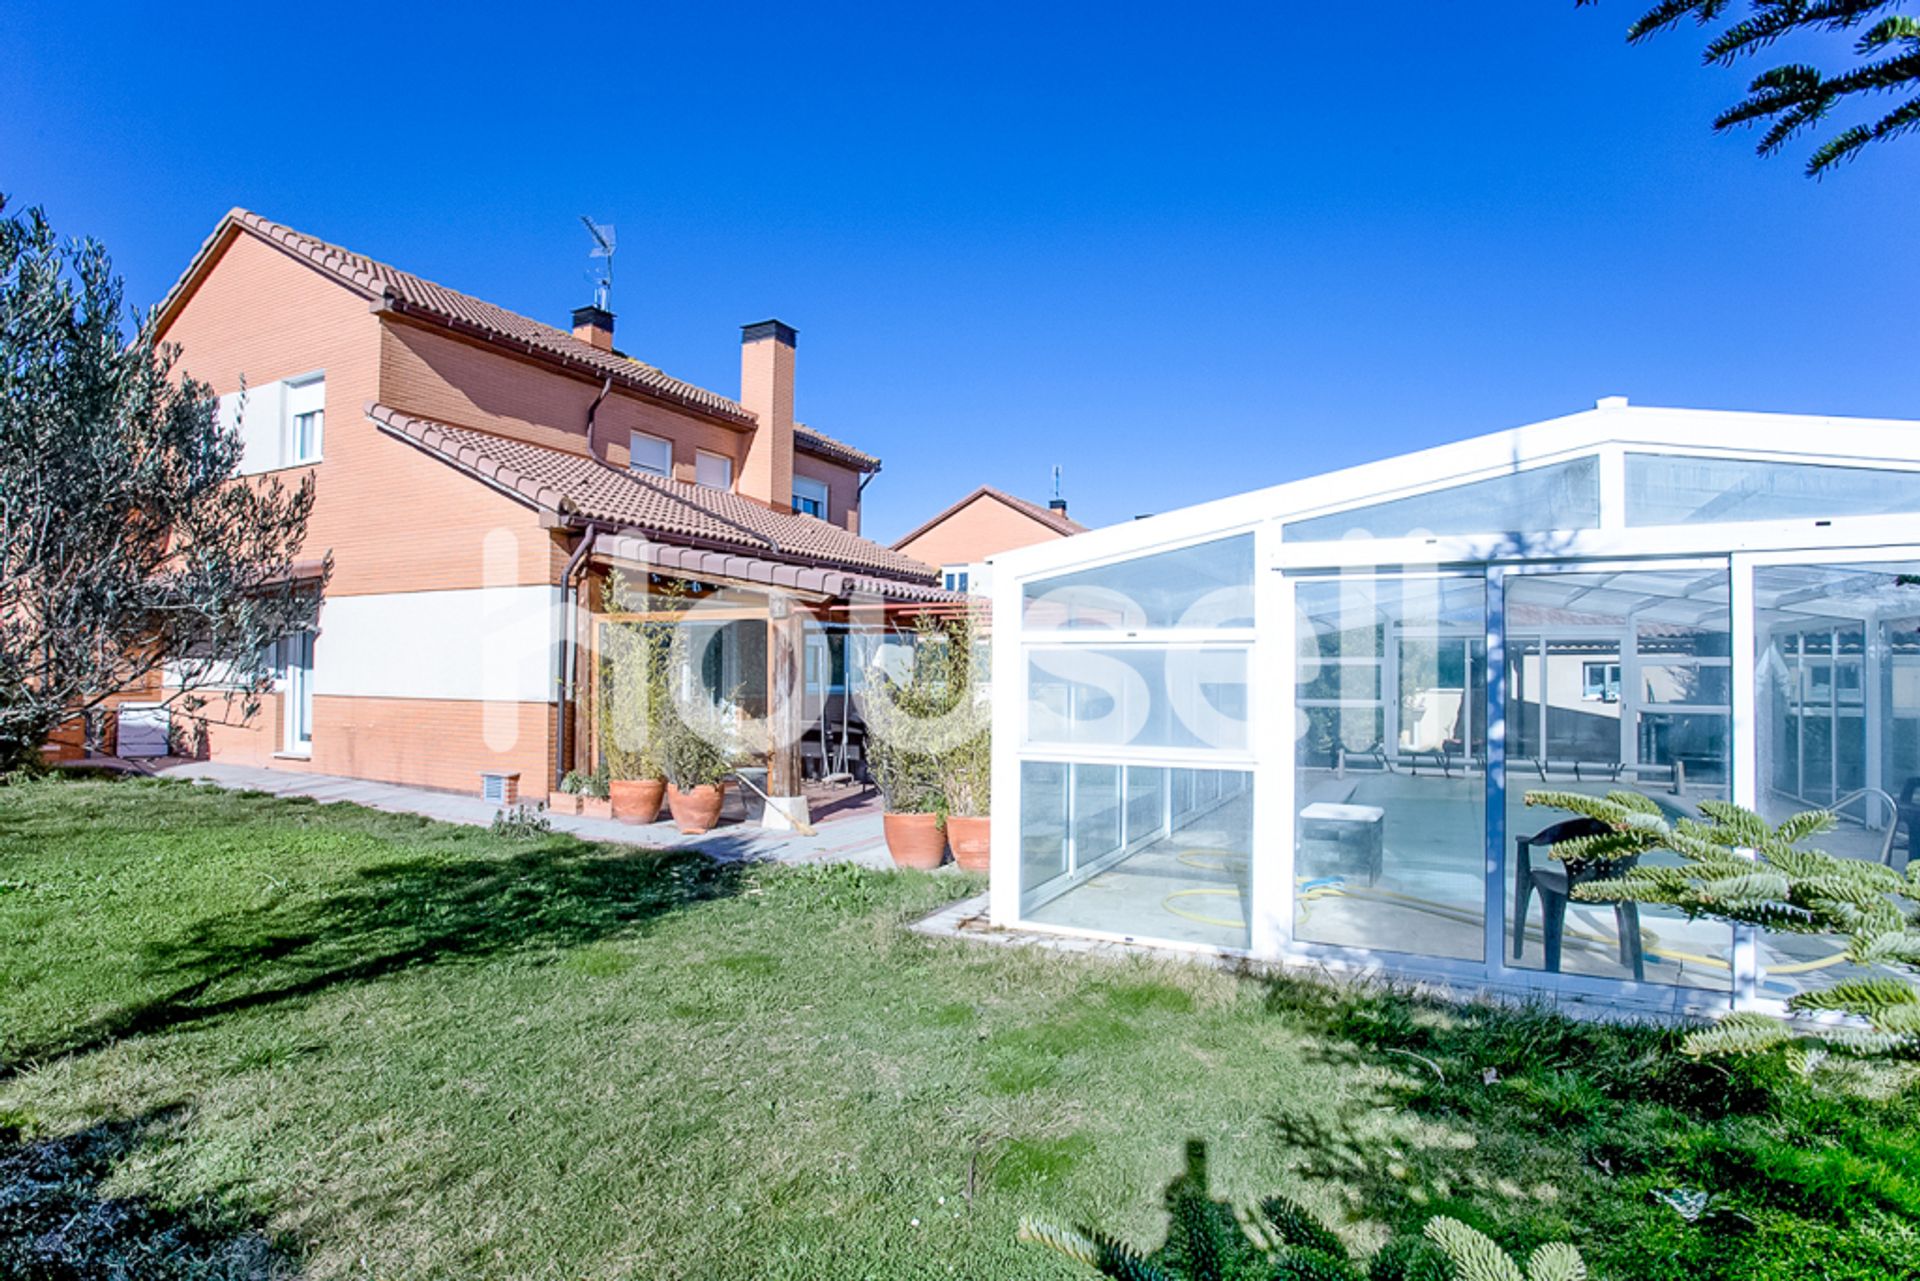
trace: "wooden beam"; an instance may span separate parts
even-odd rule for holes
[[[784,596],[771,596],[768,608],[767,683],[769,740],[768,747],[768,794],[775,799],[802,797],[800,738],[805,716],[804,655],[806,612]]]

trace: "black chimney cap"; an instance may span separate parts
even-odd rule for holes
[[[587,326],[605,329],[611,332],[614,326],[614,314],[598,305],[589,305],[575,308],[572,313],[572,327],[576,329]]]
[[[790,347],[796,346],[797,332],[794,328],[776,319],[770,319],[742,326],[742,340],[744,344],[771,337]]]

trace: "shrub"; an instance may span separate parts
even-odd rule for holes
[[[1574,888],[1575,897],[1588,901],[1626,901],[1672,906],[1686,913],[1781,932],[1848,937],[1847,960],[1859,966],[1891,965],[1920,970],[1920,864],[1909,866],[1904,875],[1878,863],[1838,857],[1803,843],[1833,826],[1836,818],[1826,810],[1801,813],[1774,827],[1751,811],[1726,802],[1703,801],[1700,808],[1710,822],[1669,821],[1654,801],[1637,793],[1618,790],[1603,797],[1567,792],[1529,792],[1526,802],[1570,811],[1605,823],[1609,831],[1556,844],[1552,856],[1573,863],[1617,863],[1656,850],[1669,850],[1683,860],[1679,867],[1641,864]],[[1687,1038],[1686,1049],[1696,1055],[1753,1053],[1816,1040],[1856,1052],[1883,1053],[1920,1049],[1920,989],[1897,978],[1876,977],[1847,981],[1792,997],[1790,1011],[1850,1015],[1854,1026],[1811,1029],[1806,1036],[1766,1015],[1739,1013]]]
[[[523,803],[498,811],[492,819],[490,830],[496,836],[512,839],[530,839],[549,833],[551,829],[551,822],[539,808],[527,803]]]

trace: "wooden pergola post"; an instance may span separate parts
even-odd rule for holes
[[[763,825],[778,828],[792,827],[792,821],[809,822],[801,765],[800,741],[805,719],[804,656],[806,611],[789,598],[776,592],[768,597],[767,687],[769,740],[767,754],[769,811]]]

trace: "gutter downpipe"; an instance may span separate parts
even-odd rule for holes
[[[589,454],[595,457],[593,435],[598,409],[613,389],[613,377],[608,374],[599,392],[589,406],[586,417],[586,432]]]
[[[561,632],[556,675],[558,702],[556,708],[556,726],[552,785],[557,789],[564,777],[572,747],[572,726],[567,714],[573,703],[577,676],[578,587],[575,579],[592,550],[597,532],[593,522],[579,522],[580,540],[563,570],[560,628]]]

